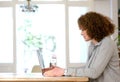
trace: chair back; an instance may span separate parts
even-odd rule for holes
[[[42,73],[42,71],[39,65],[35,65],[34,67],[33,65],[32,72],[33,73]]]

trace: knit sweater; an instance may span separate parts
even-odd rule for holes
[[[71,71],[73,71],[74,73],[71,74],[73,74],[77,76],[85,76],[89,78],[90,82],[120,82],[120,72],[119,59],[117,47],[114,41],[109,37],[105,37],[105,38],[95,45],[91,42],[89,48],[88,55],[88,59],[86,64],[85,67],[81,68],[72,68],[73,69],[69,68],[68,69],[68,73],[71,73]]]

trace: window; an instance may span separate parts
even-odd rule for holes
[[[87,7],[69,7],[69,13],[68,11],[69,15],[69,62],[72,63],[79,63],[83,62],[83,64],[86,60],[87,50],[87,45],[83,38],[80,34],[80,30],[79,30],[77,22],[78,18],[79,17],[83,14],[85,14],[88,9]],[[82,13],[79,13],[80,12]]]
[[[31,44],[27,44],[27,42],[25,42],[26,37],[30,36],[32,37],[31,35],[40,37],[41,35],[41,40],[44,40],[42,41],[41,41],[43,45],[43,51],[42,53],[45,61],[45,66],[48,67],[50,62],[50,59],[51,55],[55,54],[56,55],[58,59],[57,60],[57,65],[62,66],[66,66],[63,64],[65,64],[65,60],[62,60],[62,56],[63,58],[65,55],[65,14],[64,5],[62,4],[49,4],[45,5],[47,4],[42,5],[42,4],[37,6],[40,8],[34,13],[25,13],[21,11],[20,12],[19,4],[17,7],[17,14],[16,12],[17,18],[16,16],[17,20],[17,54],[19,60],[21,57],[21,60],[18,61],[19,65],[18,63],[19,68],[23,69],[25,65],[25,70],[28,69],[28,71],[30,71],[32,70],[27,68],[31,68],[36,64],[39,64],[36,52],[36,48],[39,48],[33,45],[29,46]],[[50,40],[50,36],[52,38],[54,38],[54,40]],[[59,62],[61,59],[64,63]],[[55,45],[55,49],[53,50],[54,45]],[[25,61],[21,62],[22,59]],[[33,59],[34,57],[34,61],[32,61]],[[29,34],[30,33],[32,34]]]
[[[0,72],[12,72],[10,71],[14,72],[15,68],[14,70],[15,66],[13,54],[13,36],[14,38],[13,33],[13,22],[12,18],[13,20],[12,16],[13,18],[12,8],[10,7],[0,7],[0,14],[1,12],[0,16],[1,20],[0,18],[1,25],[0,23],[1,27],[0,34],[1,39],[0,44],[1,45],[0,48],[1,49],[0,52]],[[4,14],[7,13],[7,15]]]
[[[13,1],[11,0],[0,0],[1,1]]]
[[[1,53],[0,56],[0,62],[3,63],[13,63],[13,42],[12,44],[13,40],[13,27],[12,12],[12,8],[8,7],[6,8],[0,8],[0,14],[1,12],[0,19],[1,17],[0,23],[1,21],[1,27],[2,29],[0,31],[1,43],[0,41],[1,48],[0,49],[2,49],[0,52]],[[8,15],[3,15],[6,13],[8,13]]]
[[[34,1],[64,1],[62,0],[31,0]],[[24,0],[18,0],[21,1],[26,1]]]
[[[80,34],[80,32],[77,25],[77,18],[91,9],[92,0],[31,0],[31,4],[34,4],[33,3],[38,6],[37,10],[34,12],[22,12],[21,5],[26,4],[24,0],[12,1],[10,5],[8,0],[3,2],[4,3],[0,2],[1,6],[0,7],[1,17],[0,21],[4,23],[1,23],[0,25],[5,28],[1,28],[1,36],[2,38],[4,34],[4,37],[1,42],[2,48],[1,54],[5,54],[4,55],[0,55],[2,59],[0,61],[0,66],[3,67],[4,65],[5,69],[7,65],[7,69],[4,70],[7,72],[26,73],[30,73],[33,66],[34,65],[39,64],[36,51],[38,49],[42,49],[42,54],[44,54],[45,64],[46,68],[49,64],[52,55],[57,55],[57,64],[58,66],[66,68],[68,66],[74,66],[79,63],[85,63],[87,55],[87,44],[84,40]],[[4,68],[0,69],[3,70],[0,72],[3,72]],[[7,15],[3,13],[8,13]],[[90,3],[87,2],[91,1],[90,2]],[[84,56],[85,58],[82,57]]]

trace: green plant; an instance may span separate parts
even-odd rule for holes
[[[39,48],[43,48],[43,42],[42,42],[44,37],[43,37],[41,33],[40,35],[40,33],[36,35],[31,31],[32,25],[32,21],[27,19],[25,20],[24,21],[24,22],[18,29],[21,35],[22,33],[23,36],[22,41],[25,45],[26,46],[29,48],[34,47]]]
[[[42,48],[43,46],[42,38],[43,40],[43,38],[41,34],[37,35],[33,35],[32,33],[28,33],[25,37],[23,41],[23,42],[27,47],[31,47]]]
[[[120,35],[118,33],[118,36],[113,40],[118,43],[117,44],[118,48],[120,45]]]
[[[49,46],[52,46],[48,48],[50,49],[49,50],[53,52],[56,48],[56,46],[55,37],[52,35],[46,35],[40,34],[40,33],[36,35],[37,34],[35,34],[30,30],[32,27],[32,21],[28,20],[25,20],[23,25],[18,29],[20,32],[21,30],[24,35],[22,42],[26,45],[24,46],[27,46],[29,48],[34,48],[32,47],[36,48],[41,49],[45,46],[48,47],[49,45],[49,43],[53,44]]]
[[[120,27],[119,27],[115,29],[116,32],[118,32],[118,34],[115,38],[114,40],[117,44],[118,47],[120,47],[120,32],[119,31]],[[116,31],[116,30],[117,30],[118,31]]]
[[[23,41],[24,44],[28,47],[34,47],[39,49],[43,49],[41,48],[46,47],[46,49],[52,52],[54,52],[56,48],[56,46],[55,37],[53,36],[48,35],[44,36],[42,34],[36,35],[31,34],[33,33],[29,33],[25,38]],[[50,44],[50,45],[49,46],[49,44]]]
[[[118,34],[118,43],[117,43],[119,47],[120,45],[120,34]]]

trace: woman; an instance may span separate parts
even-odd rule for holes
[[[85,76],[89,78],[90,80],[90,82],[120,82],[120,71],[119,60],[117,46],[113,40],[111,39],[110,35],[114,33],[115,26],[108,17],[105,16],[99,13],[93,12],[89,12],[84,15],[81,16],[78,20],[79,29],[81,30],[81,35],[84,37],[85,41],[91,41],[90,45],[89,46],[88,56],[88,60],[85,66],[86,67],[80,68],[74,68],[74,70],[76,70],[75,76]],[[44,76],[59,76],[63,75],[65,70],[59,67],[54,67],[49,70],[44,72]],[[70,67],[69,69],[68,67],[68,73],[69,71]]]

